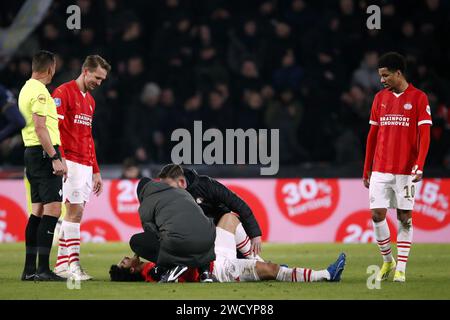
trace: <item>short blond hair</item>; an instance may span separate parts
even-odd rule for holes
[[[103,58],[99,55],[91,55],[87,56],[82,66],[82,69],[88,68],[87,69],[92,72],[100,66],[101,68],[107,70],[105,71],[110,72],[111,68],[111,65]]]

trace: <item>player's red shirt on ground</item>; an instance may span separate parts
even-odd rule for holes
[[[77,163],[93,167],[93,173],[98,173],[99,169],[96,157],[94,142],[92,136],[92,121],[95,109],[95,101],[88,91],[84,95],[74,80],[63,84],[54,90],[52,95],[56,103],[59,120],[59,128],[63,152],[62,153],[66,159]]]
[[[370,120],[370,124],[379,127],[377,137],[375,153],[371,172],[372,171],[395,174],[409,175],[418,158],[419,150],[418,129],[420,125],[432,125],[431,112],[427,96],[424,92],[409,84],[407,88],[403,93],[397,94],[387,89],[378,92],[374,99],[371,112]]]

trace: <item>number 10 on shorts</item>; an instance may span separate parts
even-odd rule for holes
[[[405,196],[403,196],[407,199],[414,198],[415,192],[415,185],[409,185],[411,186],[406,185],[404,188],[405,192]]]

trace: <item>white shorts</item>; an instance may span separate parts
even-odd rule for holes
[[[370,209],[383,208],[393,208],[405,210],[412,210],[414,205],[415,185],[412,181],[413,177],[410,175],[404,175],[376,172],[372,172],[370,179],[369,193],[370,205]]]
[[[253,281],[258,281],[259,277],[257,276],[255,267],[256,265],[256,260],[242,259],[237,259],[236,246],[234,234],[216,226],[215,252],[216,258],[214,264],[213,273],[219,282]]]
[[[68,160],[66,160],[68,171],[68,176],[66,182],[63,182],[63,202],[69,201],[70,203],[77,204],[82,204],[89,201],[89,197],[92,190],[92,186],[93,170],[92,166],[88,166],[84,165]]]

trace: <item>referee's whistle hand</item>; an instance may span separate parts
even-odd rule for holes
[[[65,169],[63,164],[61,160],[57,159],[52,161],[53,173],[54,174],[58,176],[62,176],[66,174],[67,172]]]

